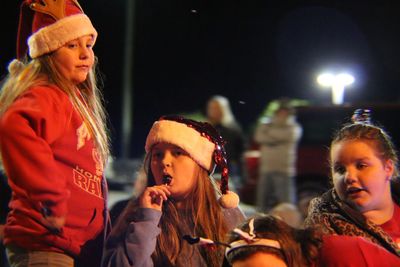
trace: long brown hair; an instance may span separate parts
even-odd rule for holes
[[[160,221],[161,233],[157,241],[157,248],[153,256],[156,263],[158,258],[163,260],[161,263],[167,260],[173,265],[177,259],[182,246],[182,236],[189,233],[181,233],[176,226],[182,223],[194,226],[191,235],[205,237],[214,240],[222,240],[227,232],[223,219],[220,207],[216,198],[216,188],[208,176],[207,172],[198,166],[198,177],[197,184],[193,191],[185,201],[185,206],[183,211],[178,211],[173,201],[168,201],[163,208],[163,214]],[[223,258],[223,250],[210,252],[209,250],[201,248],[201,253],[209,266],[220,266]],[[190,246],[191,250],[198,247]]]
[[[183,209],[177,207],[177,203],[172,199],[163,203],[163,210],[159,225],[161,229],[161,233],[157,238],[157,245],[152,257],[155,266],[174,266],[176,263],[184,244],[183,235],[188,234],[204,237],[214,240],[223,240],[229,230],[223,218],[222,209],[218,203],[217,198],[219,194],[218,188],[208,174],[206,170],[198,166],[196,171],[197,177],[197,182],[193,190],[184,201]],[[130,222],[135,220],[135,213],[139,207],[137,201],[132,200],[118,220],[112,234],[119,236],[125,232],[127,226]],[[186,246],[192,250],[199,248],[200,252],[208,266],[221,266],[223,259],[224,248],[219,248],[210,252],[207,248],[201,248],[197,246]],[[155,181],[149,167],[150,155],[147,155],[142,169],[147,175],[147,186],[155,186]],[[191,233],[183,233],[178,225],[184,225],[189,226]]]

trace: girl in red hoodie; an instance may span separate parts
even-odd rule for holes
[[[105,114],[94,72],[96,60],[92,49],[97,37],[97,33],[90,20],[83,12],[76,0],[42,1],[27,1],[22,3],[17,48],[17,58],[9,66],[9,75],[3,86],[0,97],[0,140],[1,156],[12,192],[12,198],[9,205],[10,209],[4,231],[4,241],[11,266],[30,266],[36,264],[43,266],[72,266],[81,262],[84,266],[95,266],[99,264],[89,259],[92,257],[100,260],[102,243],[95,240],[103,238],[105,215],[105,196],[106,192],[102,169],[109,152],[108,140],[105,124]],[[31,60],[27,60],[27,49]]]

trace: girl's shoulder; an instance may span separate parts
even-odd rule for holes
[[[35,105],[54,108],[54,111],[57,110],[69,109],[73,107],[69,97],[66,92],[65,92],[55,85],[50,84],[48,85],[36,85],[31,87],[20,95],[16,100],[17,104],[23,105],[25,104],[29,106]]]
[[[55,85],[51,84],[48,84],[44,85],[36,85],[31,87],[23,93],[20,97],[31,96],[38,98],[48,99],[61,100],[69,99],[68,95],[65,92]]]

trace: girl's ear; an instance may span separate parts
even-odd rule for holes
[[[384,162],[384,170],[386,173],[387,180],[390,180],[392,178],[394,171],[394,164],[392,160],[390,159],[389,159]]]

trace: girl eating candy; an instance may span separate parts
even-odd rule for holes
[[[145,148],[147,152],[144,163],[144,172],[147,177],[147,186],[137,200],[132,200],[120,217],[115,226],[107,243],[103,266],[220,266],[223,259],[223,248],[217,248],[213,252],[204,247],[192,246],[183,240],[185,235],[203,236],[213,240],[222,240],[228,231],[244,219],[243,215],[237,207],[239,199],[233,192],[228,191],[228,172],[223,140],[211,125],[174,116],[163,117],[154,123],[147,137]],[[220,190],[217,189],[211,175],[217,164],[222,170]]]

